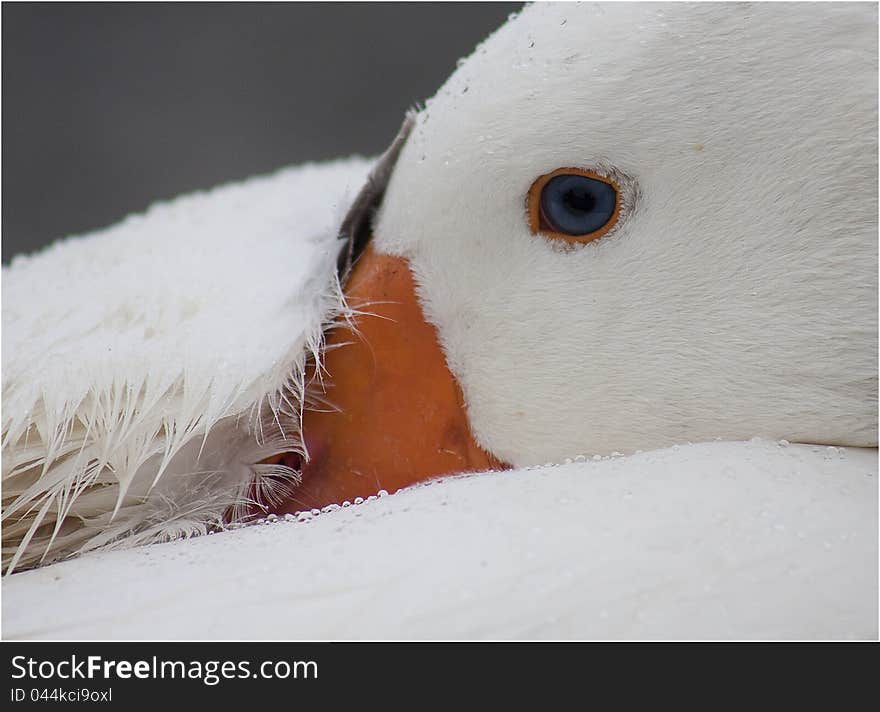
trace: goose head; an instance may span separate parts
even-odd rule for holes
[[[363,315],[330,331],[319,380],[331,408],[306,411],[302,425],[308,456],[294,506],[317,506],[454,472],[543,463],[583,454],[624,453],[687,441],[760,437],[856,446],[876,446],[877,269],[876,8],[870,5],[682,4],[542,5],[530,6],[483,43],[412,119],[379,166],[347,225],[348,246],[341,261],[349,304]]]

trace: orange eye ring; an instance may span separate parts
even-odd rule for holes
[[[613,229],[617,223],[621,212],[621,191],[616,182],[607,177],[590,170],[575,168],[559,168],[536,179],[530,188],[526,197],[528,219],[531,232],[536,235],[541,235],[550,239],[564,242],[570,244],[584,244],[599,239]],[[543,214],[542,207],[542,195],[545,187],[552,179],[564,175],[578,175],[608,184],[615,189],[615,202],[613,212],[605,223],[597,229],[587,233],[576,235],[557,231],[549,224]]]

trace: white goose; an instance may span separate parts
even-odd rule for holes
[[[3,305],[4,559],[7,571],[97,548],[186,536],[226,525],[256,499],[279,512],[326,504],[444,474],[663,447],[677,442],[760,437],[855,447],[877,446],[877,274],[876,7],[869,5],[645,5],[532,5],[486,40],[408,124],[343,221],[347,245],[339,262],[346,300],[339,293],[336,226],[369,165],[362,161],[310,166],[162,205],[102,233],[64,242],[4,269]],[[300,423],[302,402],[330,401],[336,409],[307,408]],[[331,329],[324,351],[325,328],[342,317],[357,327]]]

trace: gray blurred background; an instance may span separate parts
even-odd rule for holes
[[[58,238],[108,225],[161,199],[308,160],[380,152],[393,137],[407,108],[430,97],[455,67],[455,62],[520,7],[520,3],[146,4],[2,4],[2,142],[2,258],[4,263],[17,253],[30,252]]]

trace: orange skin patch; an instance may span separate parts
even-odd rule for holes
[[[443,475],[509,467],[481,449],[472,436],[461,389],[448,368],[434,327],[424,320],[408,262],[402,258],[380,254],[370,244],[355,264],[344,291],[351,307],[370,314],[355,318],[356,332],[343,323],[329,332],[324,357],[323,396],[335,409],[304,411],[302,430],[309,458],[302,468],[302,483],[277,513],[291,512],[368,496],[382,489],[390,491]],[[298,469],[298,458],[292,455],[288,464]],[[312,387],[323,388],[312,372]]]
[[[612,180],[593,171],[576,168],[561,168],[541,176],[532,184],[527,195],[526,203],[530,229],[533,234],[543,236],[553,240],[563,241],[570,244],[582,244],[596,240],[608,233],[616,224],[620,216],[621,202],[619,186]],[[541,214],[541,197],[544,186],[553,178],[560,175],[574,175],[580,175],[607,183],[613,187],[617,193],[614,211],[608,221],[599,229],[583,235],[571,235],[552,230],[546,223]]]

